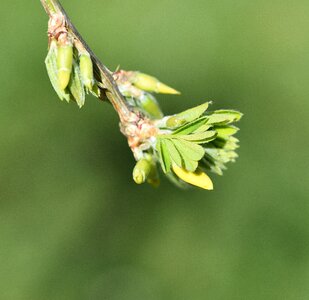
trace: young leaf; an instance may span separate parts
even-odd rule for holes
[[[202,117],[198,119],[184,125],[180,127],[173,132],[173,135],[187,135],[191,133],[196,131],[197,130],[207,122],[207,118],[206,117]]]
[[[166,143],[167,149],[172,160],[175,163],[180,167],[182,166],[182,158],[179,152],[175,146],[172,139],[164,139],[165,143]]]
[[[217,126],[214,128],[218,134],[218,137],[221,137],[226,138],[237,133],[239,130],[240,129],[232,125],[227,126],[227,125],[225,126]]]
[[[173,128],[174,128],[185,123],[191,122],[200,117],[207,109],[209,105],[209,102],[207,102],[203,104],[193,108],[187,110],[169,118],[166,123],[168,127]]]
[[[194,143],[183,140],[180,138],[176,138],[178,139],[173,139],[173,141],[175,145],[179,152],[187,157],[191,160],[196,161],[198,161],[204,156],[205,152],[202,146],[198,145]]]
[[[240,112],[232,110],[218,110],[216,111],[210,115],[207,115],[208,120],[207,123],[209,125],[214,124],[218,124],[223,125],[228,124],[239,121],[241,119],[242,115]]]
[[[211,125],[210,125],[207,124],[203,125],[198,128],[193,132],[195,133],[199,133],[204,132],[208,130],[213,126]]]
[[[170,172],[171,164],[171,159],[168,152],[166,144],[164,139],[158,137],[156,145],[156,150],[158,151],[161,165],[163,172],[166,173]]]
[[[208,131],[200,133],[195,133],[188,135],[181,135],[181,138],[187,141],[189,141],[200,144],[206,143],[211,141],[215,139],[217,135],[217,132],[213,130],[212,131]]]
[[[197,169],[198,165],[198,161],[195,161],[190,159],[185,155],[187,154],[183,154],[183,167],[188,171],[193,172]]]

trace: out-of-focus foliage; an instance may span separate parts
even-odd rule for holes
[[[129,181],[134,163],[123,136],[119,133],[117,117],[111,106],[90,99],[83,110],[58,101],[46,75],[44,61],[46,54],[46,16],[38,1],[34,3],[7,1],[1,5],[0,18],[2,41],[0,48],[1,78],[0,116],[0,298],[12,300],[113,299],[194,299],[307,299],[309,295],[309,203],[308,129],[309,93],[309,1],[221,1],[187,0],[137,1],[62,1],[80,31],[105,64],[115,70],[119,62],[124,69],[137,69],[156,76],[183,92],[178,98],[161,96],[160,101],[166,114],[184,110],[209,100],[214,100],[213,108],[232,107],[245,113],[237,137],[242,141],[237,164],[231,165],[223,177],[214,177],[215,192],[205,192],[201,190],[182,191],[165,181],[158,191],[148,186],[136,186]]]

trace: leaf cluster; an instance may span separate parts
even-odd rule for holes
[[[235,151],[238,146],[238,140],[233,135],[239,130],[232,123],[239,121],[243,115],[237,111],[231,110],[218,110],[211,112],[206,112],[210,103],[208,102],[171,117],[167,120],[166,125],[163,129],[170,129],[170,133],[157,136],[156,149],[163,172],[168,174],[171,170],[174,164],[190,172],[194,172],[198,169],[209,170],[221,175],[226,163],[235,161],[237,155]]]

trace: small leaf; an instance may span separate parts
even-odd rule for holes
[[[170,172],[171,164],[171,159],[168,152],[166,144],[164,139],[160,138],[157,139],[156,150],[158,151],[161,165],[163,172],[166,173]]]
[[[183,162],[184,168],[188,171],[193,172],[197,169],[198,165],[198,161],[191,160],[184,155],[183,156]]]
[[[165,143],[166,143],[167,149],[172,160],[175,163],[180,167],[182,166],[182,158],[179,152],[175,146],[173,142],[173,140],[169,139],[164,139]]]
[[[239,131],[239,128],[238,128],[234,126],[231,125],[227,126],[217,126],[214,128],[218,134],[218,137],[222,137],[225,138],[235,134]]]
[[[186,124],[180,127],[173,132],[173,135],[187,135],[193,132],[194,132],[202,126],[207,122],[207,118],[206,117],[202,117],[192,122]]]
[[[191,171],[195,171],[198,165],[198,162],[194,160],[187,155],[187,150],[185,151],[184,152],[182,146],[178,147],[177,148],[178,143],[178,139],[166,139],[166,143],[172,159],[179,167],[184,167],[186,170]]]
[[[194,131],[194,133],[199,133],[204,132],[208,130],[213,126],[211,125],[206,124],[199,127],[199,128]]]
[[[179,152],[183,155],[194,161],[198,161],[204,156],[205,152],[202,146],[198,145],[194,143],[183,140],[179,138],[173,140],[174,143]]]
[[[215,139],[217,135],[217,132],[213,130],[212,131],[208,131],[201,133],[196,133],[188,135],[181,135],[181,138],[187,141],[189,141],[200,144],[209,142]]]
[[[168,127],[173,128],[185,123],[191,122],[195,120],[201,116],[207,109],[209,105],[209,102],[207,102],[203,104],[193,108],[187,110],[169,118],[166,123]]]
[[[210,115],[207,115],[208,120],[207,123],[208,125],[215,124],[225,125],[226,124],[230,124],[230,123],[239,121],[241,119],[242,115],[240,112],[232,110],[218,110],[216,111]]]

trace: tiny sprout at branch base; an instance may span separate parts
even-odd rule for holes
[[[49,49],[45,62],[50,81],[60,100],[68,102],[75,102],[80,108],[84,106],[87,93],[112,104],[120,119],[120,130],[126,138],[136,161],[133,173],[133,179],[137,184],[148,183],[155,187],[159,186],[159,168],[168,179],[180,187],[194,186],[208,190],[213,190],[213,183],[207,174],[211,172],[221,175],[229,162],[234,162],[237,157],[238,139],[234,137],[239,129],[233,125],[241,119],[242,114],[235,110],[221,110],[209,111],[210,102],[203,103],[198,106],[170,116],[165,117],[154,94],[165,94],[176,95],[180,94],[177,90],[163,83],[155,77],[136,71],[129,71],[119,70],[113,72],[103,65],[82,38],[68,17],[58,0],[40,0],[49,17],[48,28]]]

